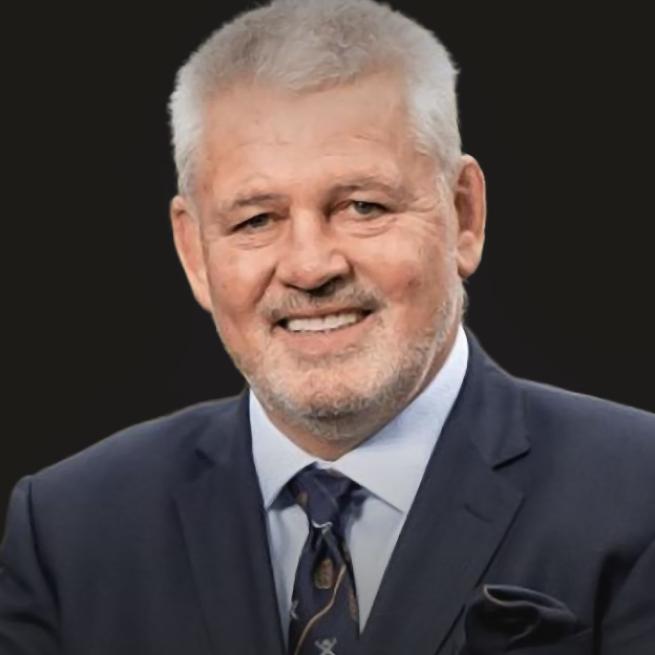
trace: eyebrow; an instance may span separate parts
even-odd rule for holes
[[[289,198],[285,194],[269,193],[248,193],[238,195],[234,200],[225,204],[222,208],[222,212],[229,213],[241,208],[284,200]]]
[[[330,190],[329,195],[338,195],[355,191],[377,190],[383,192],[396,199],[400,199],[407,195],[401,184],[397,182],[376,176],[362,176],[364,177],[351,178],[334,185]]]

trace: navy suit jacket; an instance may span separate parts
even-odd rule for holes
[[[382,582],[360,644],[365,655],[491,655],[505,652],[540,655],[653,655],[655,651],[655,417],[647,413],[514,378],[503,372],[470,337],[471,355],[464,384],[433,455]],[[73,457],[19,482],[11,499],[0,563],[0,651],[4,655],[282,655],[284,651],[261,496],[252,457],[246,393],[238,398],[203,404],[123,431]]]

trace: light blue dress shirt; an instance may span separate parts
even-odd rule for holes
[[[309,464],[336,470],[360,484],[365,497],[358,513],[347,520],[344,535],[351,553],[360,618],[360,631],[364,628],[384,573],[424,474],[428,461],[462,385],[468,363],[468,343],[461,325],[454,345],[444,364],[432,382],[398,415],[378,432],[354,449],[332,462],[320,460],[298,447],[272,424],[255,395],[251,390],[249,407],[254,461],[266,511],[268,537],[283,635],[287,637],[294,579],[302,548],[308,535],[307,517],[299,506],[282,502],[279,493],[294,475]]]

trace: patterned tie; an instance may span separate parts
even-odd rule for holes
[[[343,536],[343,517],[353,491],[359,487],[353,481],[337,472],[307,467],[289,482],[288,487],[295,500],[306,513],[309,521],[309,534],[301,554],[294,585],[289,631],[289,655],[349,655],[354,652],[359,636],[359,616],[351,561]]]

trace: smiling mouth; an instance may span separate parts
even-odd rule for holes
[[[348,311],[338,312],[321,316],[311,317],[299,317],[285,318],[278,322],[278,325],[287,331],[293,333],[307,334],[312,333],[328,333],[344,329],[350,327],[359,323],[373,312],[365,310],[346,310]]]

